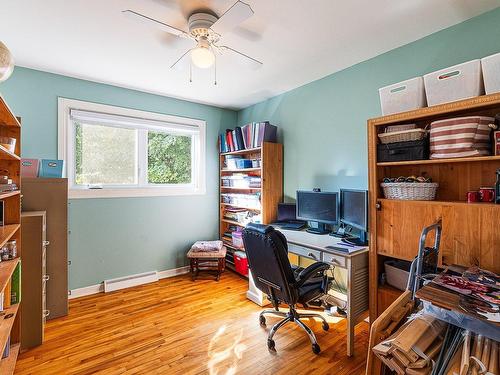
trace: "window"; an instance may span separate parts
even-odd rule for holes
[[[203,194],[205,190],[205,121],[140,111],[60,98],[59,103],[59,158],[65,160],[66,174],[68,178],[70,198],[118,197],[190,194]]]

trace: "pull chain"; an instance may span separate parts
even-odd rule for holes
[[[190,60],[190,64],[189,77],[189,82],[192,83],[192,63]]]
[[[217,56],[215,55],[214,72],[214,86],[218,85],[217,84]]]

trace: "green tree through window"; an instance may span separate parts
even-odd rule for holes
[[[186,184],[191,183],[191,168],[192,138],[189,136],[174,135],[161,132],[148,131],[148,183],[157,184]]]

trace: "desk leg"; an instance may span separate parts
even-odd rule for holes
[[[347,356],[351,357],[353,355],[354,349],[354,332],[355,322],[348,315],[347,320],[346,338],[347,344]]]
[[[355,319],[352,318],[353,312],[352,303],[353,299],[354,275],[352,268],[352,259],[348,257],[347,262],[347,304],[348,302],[347,311],[347,325],[346,330],[347,352],[347,356],[352,357],[354,350],[354,331]]]

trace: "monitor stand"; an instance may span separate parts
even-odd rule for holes
[[[328,234],[330,232],[326,229],[326,225],[323,223],[317,223],[317,228],[308,228],[306,231],[309,233],[320,235]]]
[[[342,225],[341,223],[336,232],[333,232],[329,233],[329,235],[337,238],[348,238],[353,237],[347,232],[350,231],[350,228],[343,224]]]
[[[359,237],[352,237],[347,239],[348,243],[350,243],[357,246],[366,246],[368,245],[368,241],[366,235],[367,234],[365,231],[361,231]]]

